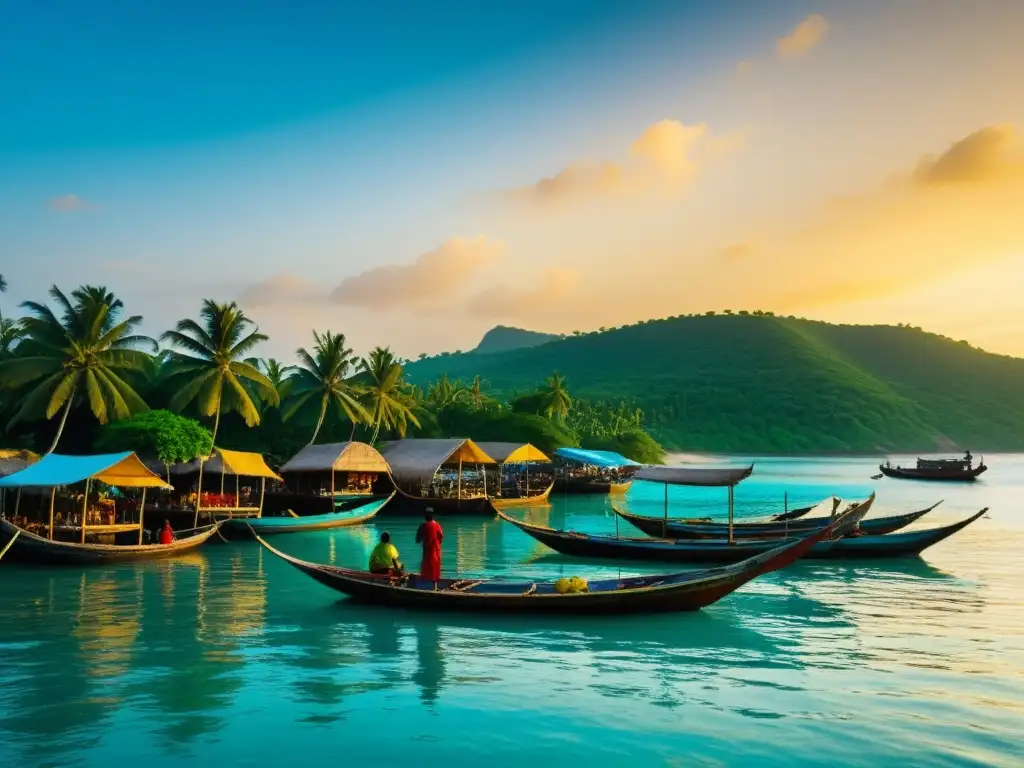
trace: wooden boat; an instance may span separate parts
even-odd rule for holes
[[[853,535],[835,540],[818,542],[806,556],[815,559],[858,559],[918,556],[925,549],[936,544],[958,532],[986,514],[989,509],[985,508],[964,520],[950,525],[923,530],[881,535]]]
[[[798,519],[808,514],[817,505],[813,505],[795,509],[773,515],[770,518],[771,521],[785,521]]]
[[[381,446],[381,453],[391,467],[391,478],[397,491],[385,510],[386,514],[422,516],[428,510],[437,515],[494,516],[497,511],[487,493],[485,466],[493,466],[497,463],[471,439],[406,439],[386,443]],[[464,482],[464,464],[475,466],[484,483],[478,488]],[[449,494],[444,492],[443,483],[438,481],[437,475],[443,468],[456,477]]]
[[[209,540],[217,532],[218,524],[206,526],[196,531],[190,536],[176,540],[170,544],[103,544],[68,542],[48,539],[25,530],[6,520],[0,520],[0,531],[5,542],[12,546],[7,555],[19,561],[60,565],[98,565],[173,557],[189,552]]]
[[[582,557],[684,563],[735,563],[750,557],[758,556],[782,544],[789,544],[815,532],[827,529],[841,535],[856,524],[860,507],[868,503],[864,502],[842,513],[829,525],[798,533],[794,537],[783,539],[740,539],[732,541],[726,538],[690,540],[642,538],[624,538],[616,536],[586,534],[581,532],[558,530],[521,521],[499,512],[499,516],[543,544],[562,554]]]
[[[880,479],[884,476],[881,472],[879,473],[871,476],[871,480],[876,480]]]
[[[304,515],[287,514],[267,515],[256,518],[234,518],[223,521],[223,529],[227,532],[243,534],[253,532],[263,535],[322,530],[359,525],[372,519],[392,499],[393,493],[383,498],[368,498],[362,504],[349,509],[324,514]]]
[[[831,534],[831,528],[816,531],[801,539],[773,548],[762,554],[728,566],[673,574],[589,581],[586,592],[562,594],[557,591],[554,582],[511,582],[498,579],[475,580],[443,579],[438,582],[423,582],[414,576],[400,579],[300,560],[275,549],[259,536],[258,541],[271,552],[322,584],[345,594],[358,601],[394,607],[485,612],[550,612],[562,614],[632,614],[697,610],[716,602],[758,576],[787,566],[802,556],[817,542]]]
[[[633,473],[637,471],[641,465],[615,452],[572,448],[560,448],[556,450],[554,492],[570,494],[624,494],[630,487]],[[573,468],[589,468],[591,472],[584,475],[573,475]]]
[[[488,484],[492,504],[497,510],[546,503],[554,485],[551,468],[551,459],[536,447],[529,443],[487,441],[478,443],[479,447],[496,462],[497,466],[493,484]],[[522,467],[522,484],[517,474],[507,475],[506,470],[510,467]],[[530,465],[535,465],[533,488],[531,488]],[[511,486],[504,481],[510,476],[517,481]],[[541,473],[540,481],[537,480],[537,469],[546,468],[548,470]]]
[[[728,535],[728,524],[719,522],[708,522],[693,520],[678,520],[641,516],[630,513],[613,504],[613,511],[620,517],[650,536],[681,539],[721,538]],[[811,517],[792,521],[752,523],[733,523],[733,534],[735,538],[770,538],[789,537],[828,523],[830,517]],[[861,519],[859,523],[860,533],[872,535],[883,535],[897,531],[915,522],[936,508],[942,501],[924,509],[899,515]],[[864,516],[869,511],[874,499],[872,494],[863,510]]]
[[[983,460],[976,467],[972,467],[972,458],[969,451],[963,459],[943,460],[936,460],[918,459],[916,468],[893,467],[889,464],[879,465],[879,471],[889,478],[960,482],[972,482],[988,469]]]

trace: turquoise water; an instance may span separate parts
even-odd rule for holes
[[[910,511],[946,499],[920,526],[944,524],[987,505],[991,515],[926,553],[922,560],[852,564],[812,562],[764,577],[700,613],[628,618],[480,617],[396,612],[352,605],[250,543],[216,544],[183,560],[90,570],[0,567],[0,766],[107,766],[129,759],[141,765],[387,765],[512,766],[739,765],[1020,765],[1024,759],[1024,509],[1024,456],[988,456],[992,470],[973,487],[869,479],[871,460],[758,460],[754,477],[736,489],[738,514],[777,511],[786,492],[791,506],[818,501],[834,492],[849,500],[878,490],[877,514]],[[669,567],[604,562],[598,565],[557,556],[501,521],[445,521],[444,572],[542,576],[646,573]],[[275,537],[275,545],[302,558],[362,566],[380,530],[388,528],[407,562],[415,564],[414,521],[382,519],[367,527]],[[614,532],[607,498],[558,498],[527,516],[559,527]],[[725,491],[673,489],[669,501],[677,515],[722,511]],[[633,512],[661,514],[663,487],[637,483],[627,498]]]

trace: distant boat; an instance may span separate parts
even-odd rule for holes
[[[872,475],[871,478],[873,480],[877,480],[882,478],[883,477],[883,473],[877,473],[879,474]]]
[[[973,458],[969,450],[962,459],[942,459],[934,460],[917,458],[917,467],[913,468],[892,467],[889,462],[879,466],[880,471],[886,476],[894,478],[943,481],[952,481],[971,482],[988,469],[983,460],[976,467],[972,466]]]

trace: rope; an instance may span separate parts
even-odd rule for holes
[[[3,557],[11,547],[20,534],[22,530],[17,530],[10,540],[0,553],[0,559],[4,558]]]
[[[522,596],[528,596],[532,595],[536,592],[537,586],[536,588],[536,583],[531,583],[530,587],[522,593]]]
[[[215,529],[217,534],[224,543],[232,543],[221,533],[219,524]],[[256,536],[255,532],[250,525],[249,528],[252,533],[254,537]]]
[[[455,591],[465,591],[484,583],[483,579],[475,581],[458,581],[451,585],[450,590]]]

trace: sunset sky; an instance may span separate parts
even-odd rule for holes
[[[493,2],[215,2],[139,3],[128,0],[0,2],[0,270],[10,284],[2,306],[7,317],[22,299],[42,298],[50,284],[105,283],[155,335],[181,317],[197,315],[201,299],[237,300],[272,338],[264,353],[287,357],[317,329],[344,332],[358,353],[386,343],[405,356],[471,347],[496,323],[562,333],[710,309],[760,309],[849,323],[910,323],[1002,353],[1024,355],[1024,1],[904,0],[900,2],[607,2],[592,0]]]

